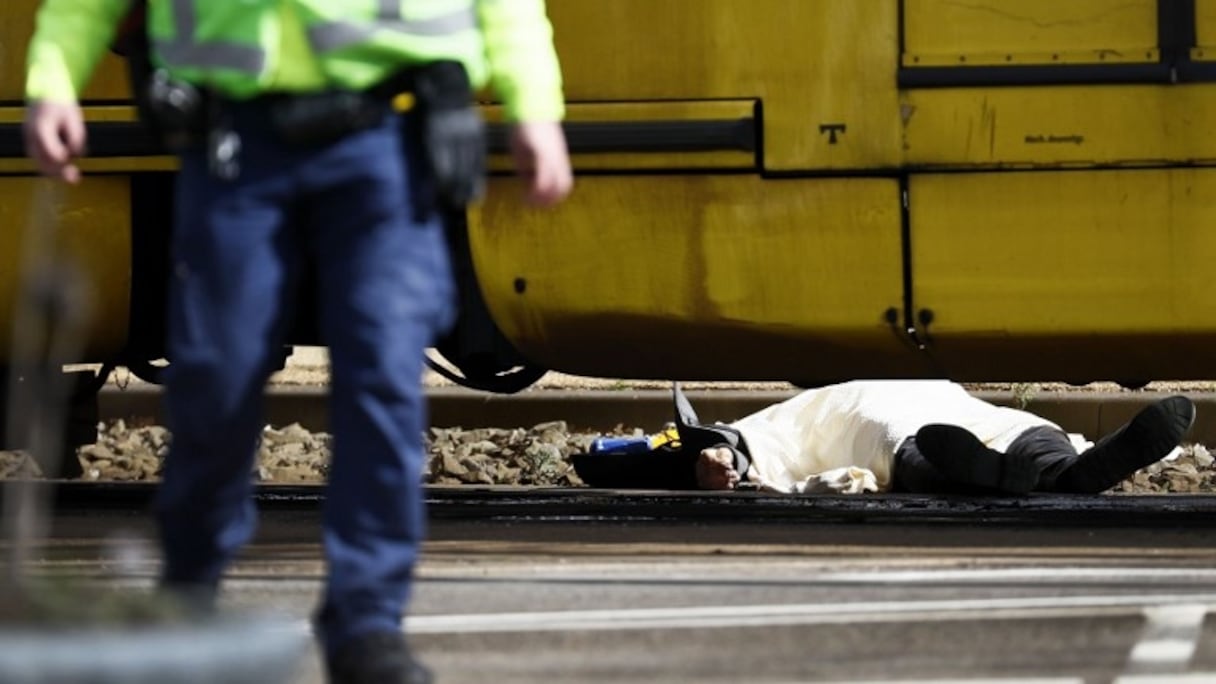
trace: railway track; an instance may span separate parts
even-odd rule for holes
[[[433,521],[579,523],[649,523],[835,524],[840,523],[1086,527],[1208,528],[1216,525],[1216,496],[1182,495],[1033,496],[1022,498],[968,498],[907,495],[813,496],[772,495],[754,492],[707,493],[622,491],[465,485],[428,487],[426,495]],[[549,389],[504,397],[455,389],[429,390],[432,425],[465,427],[526,426],[561,419],[573,429],[606,431],[621,425],[656,428],[671,417],[671,397],[666,390],[578,391]],[[1034,398],[1028,408],[1071,430],[1093,435],[1109,431],[1159,395],[1152,393],[1077,393],[1051,393]],[[43,484],[53,488],[57,508],[64,511],[144,511],[151,506],[155,485],[147,482],[69,482]],[[310,430],[323,431],[327,428],[324,388],[273,387],[268,393],[267,420],[273,424],[299,423]],[[793,391],[690,391],[692,399],[706,420],[729,420],[788,397]],[[160,421],[160,391],[151,386],[104,390],[100,398],[100,417]],[[319,512],[325,496],[321,487],[265,484],[256,488],[259,507],[268,512]],[[1200,413],[1189,441],[1216,445],[1216,395],[1194,394]],[[1014,405],[1018,399],[1011,393],[990,392],[982,397],[997,404]]]
[[[1036,495],[1020,498],[943,497],[918,495],[776,495],[752,492],[725,493],[624,491],[575,488],[571,489],[457,486],[425,489],[431,520],[500,523],[568,523],[580,525],[638,523],[783,525],[796,524],[920,524],[940,526],[1001,525],[1015,527],[1133,527],[1198,529],[1216,527],[1216,496],[1200,495],[1129,496],[1125,495],[1084,496]],[[113,483],[49,482],[38,485],[54,489],[53,498],[57,512],[138,512],[150,509],[155,493],[155,483]],[[262,485],[255,489],[258,507],[266,513],[319,513],[325,494],[321,486]]]

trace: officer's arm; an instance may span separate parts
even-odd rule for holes
[[[552,27],[546,15],[544,0],[477,0],[477,8],[484,37],[492,84],[504,103],[508,120],[514,122],[557,122],[564,117],[561,72],[553,41]]]
[[[26,98],[30,101],[75,102],[91,76],[100,58],[113,38],[118,23],[127,10],[131,0],[44,0],[37,14],[35,31],[30,43],[27,58]]]

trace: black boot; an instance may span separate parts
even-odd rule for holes
[[[329,684],[431,684],[433,677],[430,671],[411,656],[403,634],[399,632],[375,632],[355,637],[340,646],[326,664]]]
[[[1111,488],[1140,469],[1161,460],[1177,447],[1193,423],[1195,416],[1194,404],[1186,397],[1174,396],[1157,402],[1140,411],[1132,420],[1113,433],[1104,437],[1077,458],[1076,462],[1059,475],[1057,490],[1075,493],[1099,493]]]
[[[949,478],[965,484],[1009,494],[1023,495],[1033,490],[1039,479],[1039,469],[1033,459],[1023,454],[1007,454],[988,448],[971,432],[959,426],[943,424],[931,424],[920,428],[915,437],[916,443],[925,459]]]

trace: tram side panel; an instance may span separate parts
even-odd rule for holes
[[[1216,0],[1195,0],[1185,64],[1171,72],[1178,31],[1164,25],[1168,0],[982,0],[970,3],[914,0],[550,0],[571,103],[571,138],[581,182],[569,204],[550,214],[517,205],[515,180],[497,174],[489,202],[473,213],[470,229],[479,284],[497,323],[532,361],[561,370],[601,375],[719,378],[781,378],[812,382],[859,377],[945,376],[978,380],[1211,378],[1206,355],[1214,320],[1200,269],[1212,250],[1206,231],[1214,147]],[[85,161],[89,176],[79,188],[62,189],[52,211],[63,219],[65,251],[79,261],[100,306],[86,344],[89,361],[105,360],[133,346],[155,351],[162,332],[152,297],[168,271],[163,249],[168,213],[167,181],[171,160],[122,151]],[[21,68],[0,69],[0,122],[8,147],[0,151],[0,195],[8,226],[27,225],[35,173],[20,151]],[[109,57],[84,98],[90,122],[132,123],[120,62]],[[0,9],[0,64],[21,65],[37,0],[13,0]],[[9,230],[0,239],[0,320],[10,320],[20,256],[19,230]]]
[[[573,98],[610,108],[614,102],[756,98],[760,153],[752,169],[705,164],[686,174],[688,159],[641,153],[605,162],[603,155],[579,155],[579,168],[588,172],[568,209],[546,216],[489,202],[473,227],[479,278],[495,317],[515,344],[540,363],[571,372],[717,378],[816,378],[942,376],[963,380],[1117,380],[1133,384],[1152,379],[1212,377],[1211,342],[1216,319],[1201,273],[1209,257],[1208,168],[1216,159],[1209,61],[1216,11],[1211,0],[1199,0],[1186,18],[1165,0],[1029,0],[743,3],[723,1],[645,7],[642,3],[553,2]],[[716,337],[727,341],[721,358],[705,347]],[[896,311],[890,325],[875,310]]]
[[[479,282],[501,327],[527,357],[568,372],[592,375],[674,378],[789,379],[812,383],[846,380],[865,368],[877,377],[909,377],[925,372],[895,327],[902,303],[899,185],[891,179],[764,180],[752,175],[630,175],[584,179],[574,196],[559,210],[533,213],[514,202],[509,188],[496,189],[472,225]]]
[[[1216,302],[1208,267],[1216,258],[1216,207],[1211,200],[1216,189],[1216,168],[1147,170],[1085,170],[983,174],[917,174],[910,183],[913,286],[918,332],[943,374],[961,380],[1054,379],[1075,382],[1110,379],[1134,386],[1154,379],[1216,378]]]
[[[907,0],[901,74],[906,164],[909,171],[910,299],[916,333],[940,373],[961,380],[1113,380],[1134,386],[1155,379],[1216,378],[1216,302],[1204,268],[1216,255],[1212,203],[1216,156],[1216,84],[1174,82],[1186,69],[1164,61],[1172,34],[1157,23],[1165,18],[1158,2],[1032,3],[949,3],[936,0]],[[1199,2],[1191,32],[1201,45],[1216,14],[1208,1]],[[1199,50],[1193,45],[1177,53],[1183,59]]]
[[[496,177],[486,205],[472,215],[470,230],[478,281],[495,320],[526,358],[553,369],[589,375],[723,379],[788,379],[803,382],[827,382],[858,377],[918,377],[930,371],[904,333],[899,107],[893,67],[897,59],[898,5],[885,0],[671,0],[554,0],[549,3],[570,100],[570,141],[580,179],[573,196],[554,212],[519,207],[513,180]],[[731,121],[744,122],[742,140],[713,134]],[[644,138],[647,127],[668,133],[667,144]],[[696,149],[697,131],[704,133],[704,149]]]

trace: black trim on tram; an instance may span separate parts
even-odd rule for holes
[[[723,120],[682,121],[592,122],[565,122],[564,127],[571,153],[659,152],[703,152],[726,151],[755,152],[757,148],[758,130],[754,117]],[[504,153],[508,151],[508,127],[502,123],[489,126],[489,148],[492,153]]]
[[[1216,80],[1216,62],[1197,62],[1192,60],[1191,51],[1197,43],[1196,0],[1157,0],[1158,38],[1159,59],[1150,63],[1126,63],[1010,65],[898,66],[898,83],[900,88],[926,88],[1065,85],[1162,84]],[[901,1],[900,10],[900,56],[905,55],[903,5]]]
[[[89,158],[144,157],[163,156],[168,154],[152,134],[138,122],[91,122],[87,124],[88,146],[88,154]],[[24,144],[21,124],[0,124],[0,158],[25,157]]]
[[[564,124],[570,149],[574,153],[644,152],[650,153],[736,151],[754,153],[758,147],[758,128],[755,118],[728,119],[730,120],[608,122],[568,122]],[[89,144],[89,158],[100,158],[162,156],[168,154],[151,133],[137,122],[92,122],[87,125]],[[0,158],[24,157],[24,146],[21,124],[0,124]],[[508,128],[496,123],[488,128],[488,146],[492,153],[508,152]]]
[[[899,68],[898,81],[900,88],[939,88],[962,87],[1108,84],[1162,84],[1172,82],[1172,71],[1169,65],[1160,62],[1135,64],[1084,64],[993,66],[905,67]]]

